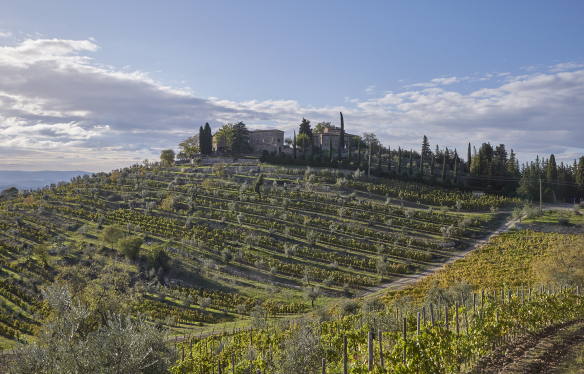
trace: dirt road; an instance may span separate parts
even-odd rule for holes
[[[486,238],[476,240],[465,250],[453,255],[445,262],[417,273],[404,276],[396,280],[378,285],[363,292],[359,296],[366,297],[383,290],[398,290],[434,273],[438,270],[442,269],[445,265],[453,262],[456,260],[464,258],[467,254],[476,249],[480,246],[486,244],[492,237],[507,231],[513,227],[515,223],[520,222],[517,220],[508,220]]]

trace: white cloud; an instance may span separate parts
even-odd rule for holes
[[[12,36],[12,33],[8,31],[9,32],[4,32],[0,31],[0,37],[3,37],[8,38]]]
[[[561,63],[551,66],[549,66],[550,72],[559,72],[584,67],[584,63],[570,62],[566,63]]]
[[[375,85],[372,85],[368,87],[364,91],[368,94],[374,94],[375,92]]]
[[[449,85],[453,83],[457,83],[460,81],[455,77],[451,77],[449,78],[440,78],[432,79],[431,82],[436,84],[443,85]]]
[[[196,132],[200,125],[209,122],[214,129],[225,122],[244,121],[251,128],[278,127],[288,132],[297,127],[302,116],[316,123],[323,121],[338,123],[340,110],[344,114],[347,131],[351,133],[375,132],[385,145],[419,148],[422,135],[427,135],[432,143],[455,148],[464,148],[469,141],[476,145],[489,140],[492,144],[504,143],[518,152],[521,160],[553,152],[560,157],[570,157],[582,150],[582,119],[584,115],[584,70],[568,72],[514,76],[502,72],[506,82],[498,87],[478,89],[468,95],[444,89],[457,82],[490,79],[492,74],[459,78],[455,77],[437,78],[427,83],[412,85],[405,93],[388,92],[364,101],[346,98],[351,105],[327,107],[300,106],[297,100],[236,101],[196,97],[191,89],[172,87],[153,80],[148,73],[114,68],[98,64],[87,54],[99,51],[99,47],[91,41],[57,40],[25,40],[15,47],[0,47],[0,161],[0,166],[17,163],[20,169],[55,169],[57,164],[60,169],[102,170],[134,163],[136,159],[157,157],[161,149],[176,146],[181,139]],[[366,88],[374,92],[375,85]]]

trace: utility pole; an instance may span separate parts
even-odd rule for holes
[[[540,215],[542,212],[542,182],[541,178],[539,179],[540,185]]]

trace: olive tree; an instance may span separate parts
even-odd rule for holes
[[[41,373],[125,373],[134,374],[143,373],[150,374],[166,372],[176,360],[177,354],[170,344],[165,343],[169,330],[157,328],[153,325],[146,322],[145,317],[131,318],[130,316],[112,315],[108,318],[106,323],[88,334],[81,334],[79,331],[90,314],[87,306],[72,298],[67,286],[56,283],[41,292],[54,313],[50,323],[43,324],[36,340],[20,343],[15,353],[11,372],[18,374]]]

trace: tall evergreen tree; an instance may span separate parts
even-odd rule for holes
[[[434,175],[435,159],[434,155],[432,153],[431,157],[430,168],[430,175]]]
[[[446,179],[446,168],[448,153],[448,148],[445,148],[445,150],[443,160],[442,178],[442,181],[445,181]]]
[[[391,170],[391,149],[389,145],[388,146],[388,172],[391,172],[392,168]]]
[[[554,154],[551,154],[551,155],[547,164],[546,177],[547,180],[551,182],[557,182],[558,178],[557,164],[556,163]]]
[[[409,165],[409,175],[411,176],[413,172],[413,151],[411,148],[410,152]]]
[[[472,158],[471,153],[471,143],[469,142],[468,146],[467,163],[467,170],[470,171]]]
[[[303,118],[302,121],[302,122],[299,127],[299,134],[303,134],[304,133],[308,135],[311,140],[313,136],[313,133],[310,125],[310,121]]]
[[[430,145],[427,137],[424,134],[423,139],[421,154],[425,156],[429,156],[431,153]]]
[[[398,174],[401,174],[401,164],[402,154],[401,147],[399,147],[398,154]]]
[[[332,162],[333,158],[333,153],[332,136],[330,141],[329,139],[329,163]]]
[[[455,148],[454,157],[454,183],[456,184],[458,181],[457,175],[457,171],[458,159],[457,151]]]
[[[584,156],[581,156],[575,173],[575,180],[577,185],[583,190],[584,190]]]
[[[351,145],[349,140],[347,147],[348,149],[348,161],[350,165],[352,161]]]
[[[204,154],[208,155],[212,153],[213,151],[213,136],[211,128],[208,122],[205,125],[204,129],[205,141],[205,150]]]
[[[360,146],[361,142],[359,138],[358,141],[358,161],[357,159],[358,163],[359,168],[360,167],[361,161],[361,157]]]
[[[341,147],[342,141],[341,142],[342,137],[340,136],[339,135],[338,150],[338,159],[339,163],[341,161],[342,153],[342,145]]]
[[[344,149],[345,147],[345,121],[343,121],[343,114],[341,111],[341,137],[339,140],[339,144],[341,149]],[[340,160],[340,157],[339,158]]]
[[[510,176],[514,178],[516,174],[516,162],[517,164],[516,155],[513,150],[512,148],[509,155],[509,161],[507,167],[507,171]]]
[[[297,152],[296,135],[295,130],[294,130],[293,147],[293,158],[296,159],[297,159]]]
[[[232,154],[236,155],[249,152],[250,148],[249,141],[249,131],[244,123],[240,121],[240,122],[233,124],[232,128],[233,136],[233,140],[231,146]]]
[[[199,146],[200,152],[201,154],[205,154],[206,150],[206,135],[203,126],[200,126],[199,133]]]
[[[424,153],[422,152],[420,156],[420,174],[423,178],[424,174]]]
[[[313,136],[312,140],[311,153],[312,162],[315,162],[315,140]]]
[[[381,158],[382,160],[382,146],[379,142],[378,144],[379,148],[378,155],[378,168],[380,172],[382,169]]]

